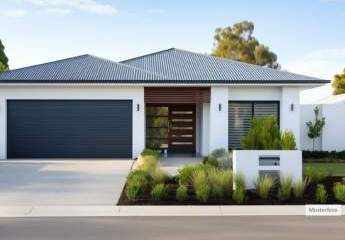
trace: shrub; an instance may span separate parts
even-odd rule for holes
[[[146,156],[142,156],[141,159],[141,163],[138,168],[139,169],[145,171],[151,174],[156,170],[159,165],[158,159],[154,156],[152,155],[148,155]]]
[[[137,170],[130,173],[127,178],[126,194],[127,198],[131,201],[136,200],[142,196],[147,189],[149,189],[152,180],[150,176],[147,172],[139,170]]]
[[[290,176],[285,176],[280,179],[280,187],[278,193],[278,198],[282,201],[283,201],[287,200],[291,198],[292,186],[292,177]]]
[[[278,125],[277,118],[274,116],[269,116],[267,117],[254,118],[251,123],[251,127],[248,132],[248,133],[245,137],[241,139],[241,148],[249,150],[253,149],[258,150],[272,150],[281,149],[281,136],[280,131]]]
[[[320,184],[318,184],[317,187],[315,195],[316,201],[322,204],[326,203],[327,201],[328,195],[324,185]]]
[[[218,168],[219,165],[217,159],[213,158],[209,156],[206,156],[203,161],[203,164],[208,164],[213,166],[217,168]]]
[[[153,156],[158,159],[160,158],[160,154],[159,151],[147,148],[145,149],[141,152],[141,156]]]
[[[165,199],[168,195],[168,188],[165,184],[161,183],[157,184],[156,184],[151,191],[151,195],[152,199],[157,200],[161,200]]]
[[[153,179],[154,183],[165,183],[166,181],[169,177],[169,175],[163,170],[159,167],[157,167],[151,174],[151,175]]]
[[[296,148],[296,144],[295,137],[292,131],[290,130],[285,130],[281,137],[281,149],[284,150],[295,150]]]
[[[343,202],[345,202],[345,184],[337,183],[336,183],[333,188],[335,198],[340,201]]]
[[[307,176],[303,181],[301,180],[295,183],[294,182],[293,188],[293,192],[295,197],[300,199],[304,197],[304,194],[306,189],[310,183],[310,180]]]
[[[267,175],[259,177],[258,178],[255,185],[256,185],[256,191],[259,196],[263,199],[267,199],[269,196],[270,191],[274,185],[274,179],[271,177]]]
[[[184,185],[188,186],[189,185],[193,185],[193,174],[197,171],[206,171],[206,172],[210,169],[215,168],[211,165],[207,164],[195,164],[193,165],[187,165],[182,168],[178,170],[177,178],[179,183],[179,185]]]
[[[176,197],[177,201],[182,202],[188,199],[188,188],[186,186],[182,185],[180,185],[177,189],[176,193]]]
[[[241,174],[236,174],[234,177],[235,189],[238,188],[246,189],[245,188],[246,186],[244,176]]]
[[[245,202],[246,198],[246,190],[244,188],[240,187],[236,187],[235,191],[233,192],[232,199],[238,204],[243,204]]]
[[[208,179],[211,187],[211,193],[212,197],[217,198],[222,198],[225,196],[231,196],[233,186],[232,185],[232,171],[228,170],[221,170],[214,168],[210,168],[207,172]]]
[[[228,151],[222,148],[221,149],[217,149],[213,151],[207,156],[204,158],[203,163],[211,165],[217,168],[223,169],[227,169],[231,168],[232,164],[232,158]]]
[[[321,170],[312,166],[308,166],[304,168],[304,176],[309,178],[311,182],[315,183],[319,183],[321,182],[329,175],[327,171],[325,170]]]
[[[304,159],[308,158],[315,159],[320,159],[324,158],[335,159],[345,160],[345,151],[338,151],[340,152],[332,151],[303,151],[303,157]]]
[[[211,188],[207,178],[206,172],[203,170],[197,170],[193,175],[193,186],[196,197],[198,201],[205,203],[209,200],[210,195],[211,191]]]

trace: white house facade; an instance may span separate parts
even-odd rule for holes
[[[328,81],[223,59],[176,49],[170,49],[117,63],[87,55],[10,71],[0,74],[0,159],[33,158],[136,158],[145,147],[166,150],[171,154],[188,153],[203,156],[217,148],[234,149],[239,148],[240,139],[247,133],[252,118],[268,115],[276,115],[281,130],[290,129],[295,134],[297,146],[300,147],[301,111],[299,100],[300,90],[322,85]]]

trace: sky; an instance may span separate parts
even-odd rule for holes
[[[345,65],[345,0],[207,0],[176,0],[172,1],[164,0],[6,0],[0,0],[0,19],[1,25],[0,38],[5,46],[11,70],[17,68],[88,53],[101,57],[117,61],[136,56],[173,47],[204,53],[210,53],[214,47],[213,40],[214,30],[218,27],[226,27],[243,20],[253,21],[255,25],[254,36],[262,43],[270,47],[278,56],[278,60],[284,70],[314,76],[325,79],[332,79],[334,74],[341,72]]]

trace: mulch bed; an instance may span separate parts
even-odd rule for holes
[[[150,196],[150,192],[146,192],[143,197],[144,198],[134,201],[129,201],[125,193],[125,186],[117,205],[239,205],[232,201],[230,196],[224,199],[211,199],[206,203],[200,203],[194,196],[192,188],[190,186],[189,193],[189,200],[182,202],[178,202],[175,198],[176,194],[176,190],[178,187],[177,181],[173,178],[166,183],[169,187],[169,195],[166,200],[158,201],[152,200]],[[295,205],[314,204],[318,204],[315,200],[315,195],[316,185],[312,183],[306,190],[304,199],[297,199],[293,198],[289,200],[283,202],[277,199],[276,195],[278,189],[273,189],[270,198],[266,200],[262,199],[252,190],[247,190],[247,198],[246,202],[241,205]],[[333,187],[334,183],[343,181],[343,177],[328,177],[320,184],[324,184],[328,194],[328,204],[343,204],[335,199],[333,195]]]

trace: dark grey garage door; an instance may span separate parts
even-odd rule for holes
[[[14,100],[7,101],[7,144],[8,158],[132,158],[132,102],[125,100]]]

